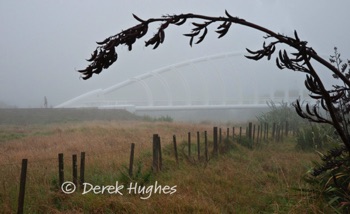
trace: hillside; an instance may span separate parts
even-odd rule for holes
[[[79,109],[72,109],[64,108],[60,109],[52,108],[14,108],[12,109],[0,109],[0,125],[15,125],[38,124],[57,123],[72,122],[76,122],[98,120],[104,121],[121,120],[137,120],[141,118],[125,110],[113,109],[97,109],[93,108]]]

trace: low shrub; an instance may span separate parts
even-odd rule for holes
[[[296,148],[300,150],[306,151],[319,150],[329,149],[332,148],[337,145],[337,142],[339,142],[339,137],[335,132],[334,128],[331,126],[323,124],[309,124],[311,125],[300,127],[296,133]]]

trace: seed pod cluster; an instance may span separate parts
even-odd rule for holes
[[[82,75],[82,79],[86,80],[87,79],[91,78],[93,74],[98,74],[104,69],[108,68],[118,59],[118,55],[116,49],[119,45],[123,45],[127,46],[129,51],[132,51],[132,46],[136,40],[142,37],[147,33],[148,29],[148,23],[142,20],[135,15],[133,15],[135,19],[141,22],[141,23],[135,26],[123,31],[100,42],[96,42],[98,46],[87,61],[91,63],[84,69],[78,70]]]
[[[91,63],[86,68],[77,71],[81,73],[84,80],[91,78],[93,74],[99,74],[104,69],[108,68],[118,59],[118,55],[116,49],[119,45],[123,45],[127,46],[130,52],[134,43],[139,39],[146,35],[148,31],[148,25],[153,22],[162,22],[156,33],[144,43],[146,47],[152,45],[154,50],[165,41],[165,31],[169,25],[181,26],[190,18],[204,18],[200,16],[189,13],[190,14],[170,15],[166,15],[161,18],[144,20],[133,14],[133,17],[140,23],[137,25],[121,32],[113,36],[111,36],[100,42],[97,42],[98,46],[87,61]],[[198,36],[197,44],[201,43],[207,35],[209,25],[215,22],[222,22],[222,24],[217,27],[218,39],[226,35],[233,21],[245,21],[243,20],[232,16],[226,11],[226,18],[208,17],[204,19],[211,19],[210,21],[206,21],[203,23],[199,23],[193,22],[194,27],[191,33],[185,34],[183,35],[190,37],[190,45],[192,46],[194,38]]]
[[[326,155],[321,155],[321,157],[322,163],[315,167],[311,173],[312,176],[318,176],[327,171],[335,169],[340,167],[347,163],[345,155],[347,150],[345,146],[341,146],[341,147],[334,148],[328,151]]]

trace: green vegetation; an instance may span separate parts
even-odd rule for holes
[[[293,106],[285,102],[277,103],[277,104],[272,101],[268,102],[267,103],[270,110],[269,111],[265,113],[261,113],[261,114],[257,116],[257,120],[261,123],[263,124],[267,123],[270,128],[275,124],[279,126],[285,126],[287,122],[288,123],[289,129],[294,131],[298,130],[299,126],[306,123],[306,121],[301,118],[296,114],[295,109]]]
[[[299,149],[306,151],[322,150],[329,149],[339,146],[340,146],[340,140],[333,127],[328,125],[322,124],[307,124],[309,125],[305,125],[296,132],[296,139],[297,143],[296,147]]]
[[[334,127],[327,124],[306,122],[300,118],[295,118],[296,114],[291,112],[295,109],[284,103],[278,106],[271,101],[269,112],[262,114],[257,117],[260,122],[264,122],[270,124],[274,123],[279,124],[283,124],[283,121],[295,121],[291,123],[296,126],[295,137],[295,149],[306,152],[317,151],[322,161],[313,161],[313,167],[303,176],[303,180],[311,186],[305,189],[299,188],[300,192],[308,192],[310,200],[314,199],[319,200],[325,200],[332,209],[333,212],[342,213],[347,213],[350,205],[349,185],[350,181],[350,174],[348,171],[350,164],[348,158],[348,154],[345,152],[346,148],[341,144],[341,140]]]
[[[19,139],[26,136],[26,134],[25,133],[17,132],[13,132],[6,130],[0,130],[0,143],[2,142],[11,141],[9,140]]]
[[[174,120],[173,118],[167,115],[165,116],[156,117],[152,117],[148,115],[145,115],[141,118],[145,121],[152,122],[173,122]]]
[[[301,118],[297,115],[293,106],[283,102],[276,104],[271,101],[268,104],[270,110],[257,116],[258,121],[262,124],[267,124],[270,128],[274,124],[282,126],[288,124],[291,131],[295,133],[296,139],[296,148],[305,151],[310,151],[330,149],[340,145],[340,139],[335,130],[332,126],[325,124],[312,123],[305,120]]]

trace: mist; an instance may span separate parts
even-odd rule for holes
[[[349,1],[343,0],[335,2],[323,1],[276,1],[264,1],[260,0],[248,1],[239,0],[231,1],[162,1],[156,0],[151,2],[141,1],[49,1],[0,1],[0,24],[1,28],[0,53],[0,104],[8,106],[15,106],[21,108],[34,108],[43,107],[45,95],[48,100],[48,105],[53,107],[73,98],[93,90],[109,87],[133,77],[141,75],[162,67],[201,57],[228,52],[239,52],[243,55],[237,58],[238,63],[248,65],[252,70],[259,69],[260,63],[244,59],[245,48],[257,49],[262,46],[264,34],[239,26],[233,26],[225,37],[218,39],[213,29],[209,30],[209,35],[202,43],[191,48],[188,44],[189,40],[181,34],[190,33],[191,21],[180,27],[168,29],[165,41],[156,51],[149,47],[144,47],[144,40],[152,36],[151,28],[146,38],[139,40],[130,53],[125,46],[118,48],[119,60],[107,70],[96,76],[86,81],[81,79],[77,69],[85,68],[87,64],[85,60],[96,47],[96,42],[132,26],[138,23],[132,18],[133,13],[142,18],[159,17],[166,14],[185,13],[189,12],[214,16],[223,16],[226,9],[231,15],[240,17],[286,35],[292,35],[293,31],[297,30],[301,39],[308,41],[308,45],[314,48],[318,53],[326,58],[333,53],[333,47],[337,46],[344,59],[350,58],[349,28],[347,22],[350,17],[347,9],[350,5]],[[266,78],[265,72],[260,72],[257,78],[269,85],[269,81],[279,82],[277,78]],[[273,60],[270,64],[271,69],[276,69]],[[243,78],[247,74],[242,73],[235,78]],[[153,31],[159,26],[155,25]]]

